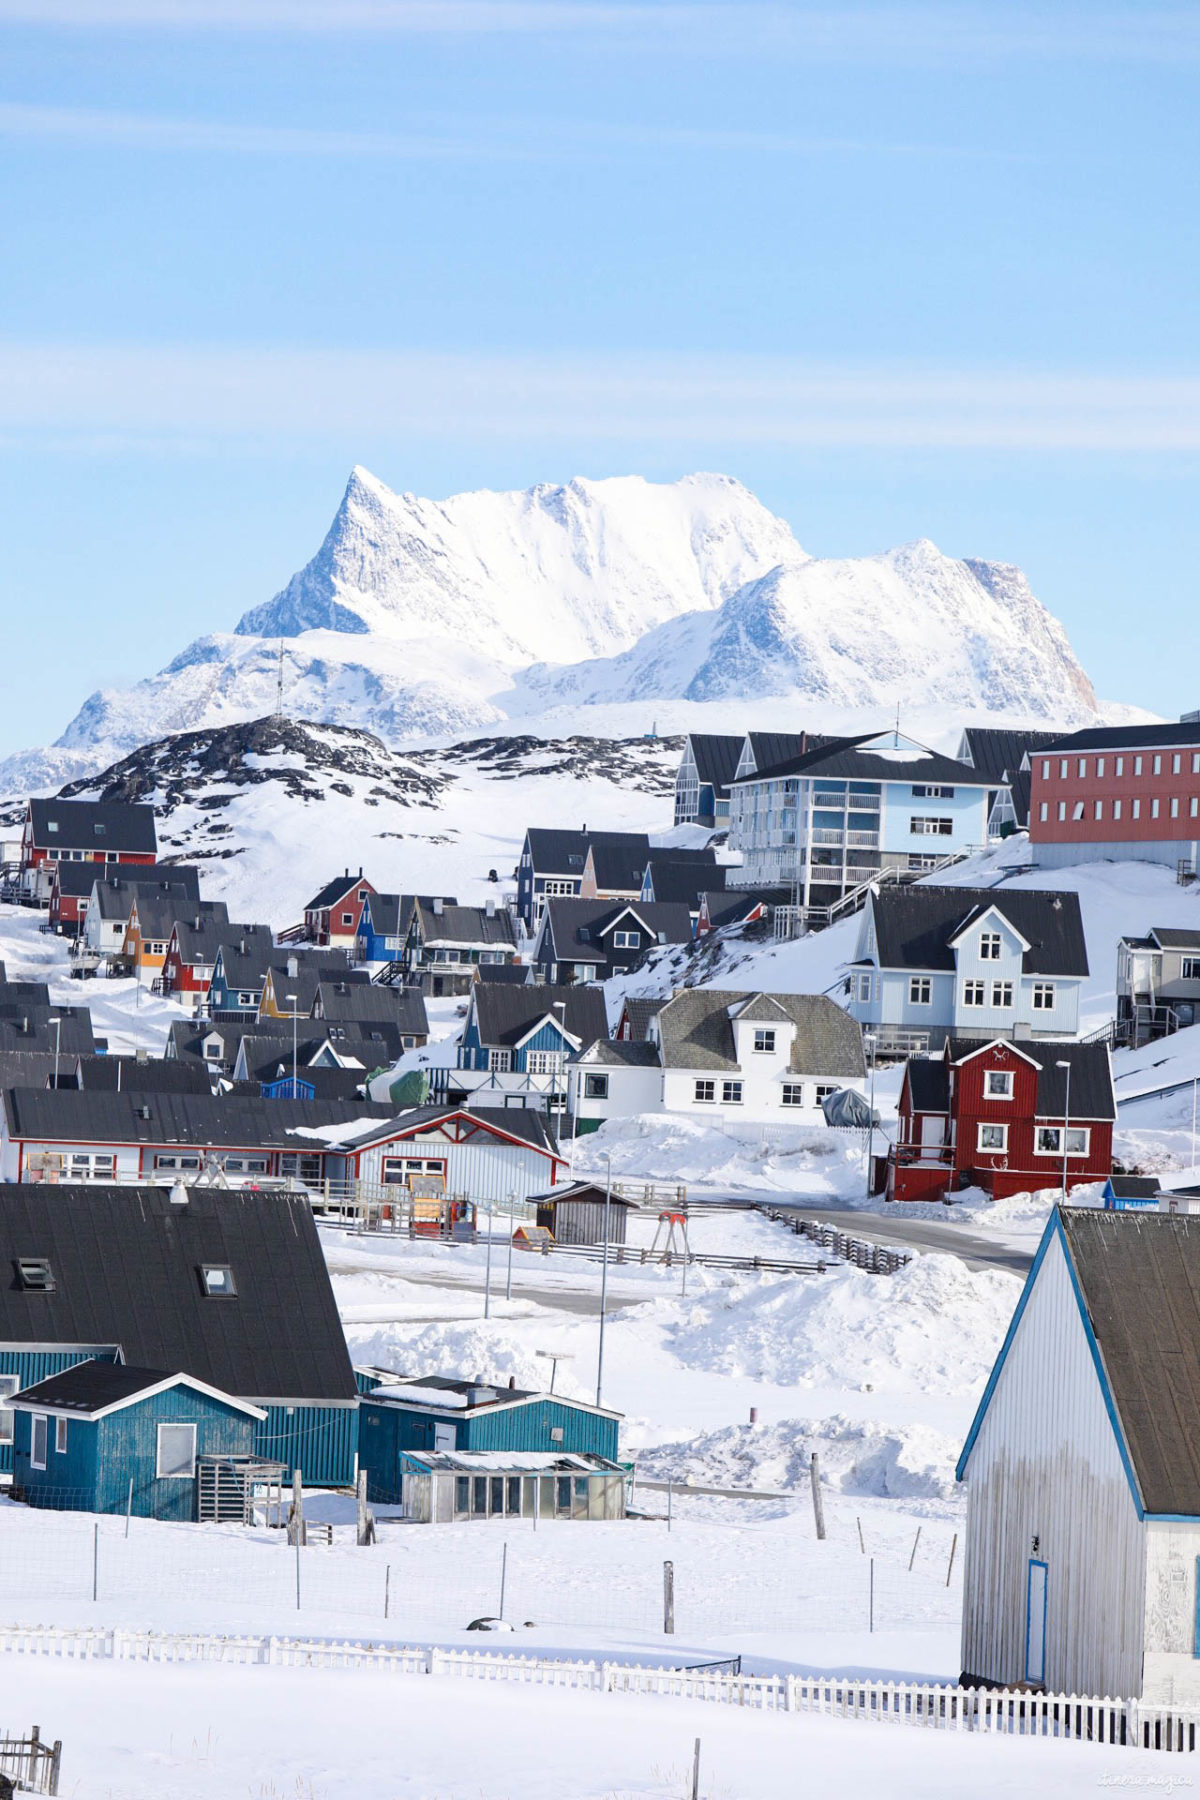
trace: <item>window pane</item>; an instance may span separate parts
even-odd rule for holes
[[[196,1429],[194,1423],[162,1424],[158,1428],[158,1441],[157,1474],[158,1478],[189,1478],[194,1474]]]

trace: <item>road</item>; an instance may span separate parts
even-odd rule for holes
[[[953,1254],[973,1270],[997,1269],[1024,1277],[1033,1263],[1033,1252],[1002,1245],[990,1239],[964,1230],[956,1223],[906,1217],[900,1204],[893,1204],[886,1216],[835,1206],[820,1207],[784,1200],[773,1200],[769,1203],[781,1211],[793,1211],[805,1218],[832,1225],[850,1235],[885,1246]]]
[[[594,1290],[571,1287],[534,1285],[514,1276],[511,1292],[514,1299],[531,1300],[540,1305],[577,1315],[598,1317],[600,1308],[600,1280],[597,1268]],[[393,1273],[405,1282],[445,1289],[452,1288],[483,1295],[486,1281],[483,1274],[418,1273],[406,1269],[399,1260]],[[654,1297],[653,1293],[633,1295],[614,1293],[611,1271],[605,1310],[610,1313],[628,1306],[640,1304]],[[382,1273],[377,1265],[356,1265],[339,1260],[332,1271],[336,1275],[368,1272],[374,1275]],[[505,1273],[502,1266],[498,1275],[493,1271],[491,1292],[493,1303],[504,1300],[505,1293]]]

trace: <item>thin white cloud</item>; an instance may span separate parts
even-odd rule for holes
[[[639,41],[682,56],[770,50],[816,60],[952,62],[1006,59],[1134,63],[1192,61],[1200,54],[1200,19],[1194,6],[1088,5],[1082,0],[1036,4],[996,0],[931,0],[924,4],[811,5],[784,0],[0,0],[0,22],[48,27],[293,34],[469,36],[492,35],[601,36]]]
[[[0,433],[90,437],[143,435],[167,442],[269,437],[339,440],[390,435],[442,440],[553,441],[578,445],[618,441],[713,447],[754,443],[807,447],[1154,452],[1200,450],[1200,378],[834,365],[771,357],[464,355],[446,353],[160,347],[65,347],[0,344]]]

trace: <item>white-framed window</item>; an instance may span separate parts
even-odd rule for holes
[[[404,1185],[412,1177],[445,1179],[446,1165],[443,1160],[416,1156],[385,1156],[382,1160],[381,1176],[384,1185]]]
[[[12,1442],[14,1433],[14,1415],[12,1409],[6,1403],[19,1389],[21,1385],[20,1377],[16,1375],[0,1375],[0,1444]]]
[[[1000,933],[988,931],[981,933],[979,943],[979,953],[981,960],[999,960],[1002,952],[1002,939]]]
[[[1112,816],[1114,822],[1119,822],[1122,816],[1122,801],[1119,797],[1112,801]]]
[[[588,1099],[607,1099],[609,1095],[609,1076],[605,1073],[586,1073],[584,1077],[584,1097]]]
[[[1172,758],[1172,773],[1177,774],[1181,773],[1182,762],[1181,761],[1181,754],[1175,753]]]
[[[491,1072],[510,1072],[512,1065],[512,1049],[504,1048],[502,1049],[493,1049],[489,1052],[488,1065]]]
[[[66,1172],[71,1180],[79,1181],[90,1180],[110,1181],[114,1179],[116,1164],[115,1153],[71,1153],[67,1162]]]
[[[354,922],[354,918],[352,912],[343,912],[341,915],[341,922],[343,926],[353,926]]]
[[[1060,779],[1067,780],[1069,764],[1068,759],[1064,757],[1060,761]]]
[[[191,1422],[171,1422],[158,1424],[157,1432],[156,1478],[161,1479],[193,1479],[195,1474],[197,1426]]]
[[[1141,806],[1141,802],[1139,798],[1134,798],[1131,805],[1131,816],[1134,820],[1140,818]]]
[[[855,978],[855,989],[857,1001],[862,1004],[869,1004],[872,998],[873,984],[873,978],[871,972],[859,972]]]
[[[977,1139],[977,1150],[981,1152],[1005,1154],[1007,1150],[1009,1128],[1007,1123],[983,1121],[978,1124]]]
[[[995,1009],[1007,1009],[1012,1007],[1014,990],[1012,981],[993,981],[991,985],[991,1006]]]
[[[804,1086],[800,1083],[789,1083],[785,1082],[782,1086],[782,1105],[786,1107],[804,1107]]]
[[[1079,779],[1085,779],[1087,772],[1087,759],[1082,757],[1078,759],[1078,775]]]
[[[986,1003],[985,983],[981,980],[973,979],[964,982],[963,989],[963,1007],[983,1007]]]
[[[910,821],[910,834],[915,835],[932,835],[951,836],[953,831],[953,819],[944,817],[913,817]]]
[[[838,1091],[836,1084],[832,1083],[817,1083],[815,1091],[815,1102],[818,1107],[822,1106],[825,1100]]]
[[[1135,777],[1142,774],[1143,757],[1137,754],[1133,759],[1133,773]]]
[[[1191,772],[1194,774],[1200,774],[1200,752],[1193,752],[1191,759]]]
[[[1160,815],[1160,801],[1158,797],[1151,798],[1151,817],[1156,820]]]
[[[1156,776],[1162,772],[1162,757],[1160,753],[1153,756],[1153,772]]]
[[[1047,822],[1049,815],[1049,807],[1047,802],[1040,802],[1039,817],[1041,822]]]
[[[1119,755],[1115,757],[1115,775],[1119,777],[1123,776],[1124,772],[1124,764],[1125,760],[1123,756]]]
[[[1189,809],[1189,816],[1194,819],[1200,816],[1200,798],[1194,795],[1190,798]]]
[[[1046,1011],[1054,1009],[1056,998],[1056,988],[1053,982],[1042,981],[1033,983],[1032,994],[1032,1006],[1034,1010]]]
[[[1184,957],[1182,961],[1181,978],[1185,980],[1200,980],[1200,957]]]
[[[926,1006],[932,1004],[932,981],[930,976],[911,976],[909,980],[908,993],[909,1004],[916,1006]]]
[[[641,935],[640,931],[624,930],[616,930],[613,935],[614,945],[618,948],[639,948],[641,943]]]
[[[164,1153],[156,1153],[154,1157],[154,1170],[199,1171],[202,1165],[202,1160],[199,1154]]]
[[[955,789],[951,786],[926,785],[912,785],[912,797],[917,798],[940,799],[952,799],[955,795]]]
[[[1170,798],[1170,817],[1177,818],[1180,812],[1180,803],[1177,795]]]
[[[199,1270],[202,1291],[206,1297],[236,1297],[237,1289],[232,1269],[229,1265],[203,1264]]]
[[[1058,804],[1058,818],[1059,822],[1065,822],[1066,818],[1066,802],[1061,800]]]
[[[722,1081],[722,1104],[741,1104],[743,1100],[743,1082],[737,1078]]]
[[[225,1173],[248,1174],[267,1174],[269,1160],[265,1157],[227,1156],[220,1160]]]
[[[1099,756],[1096,762],[1096,773],[1098,778],[1104,778],[1106,764],[1104,756]]]
[[[579,882],[568,879],[547,878],[542,885],[542,892],[548,897],[569,897],[577,895],[579,887]]]
[[[1035,1132],[1035,1154],[1062,1156],[1063,1152],[1062,1139],[1062,1125],[1039,1125]],[[1084,1156],[1088,1154],[1091,1129],[1072,1127],[1067,1129],[1067,1144],[1066,1155],[1071,1156]]]
[[[1049,760],[1044,759],[1042,763],[1042,779],[1047,782],[1051,777],[1051,765]]]
[[[1079,801],[1075,803],[1072,812],[1072,820],[1076,822],[1083,820],[1085,809],[1085,802]]]
[[[715,1102],[715,1081],[706,1079],[695,1079],[694,1084],[694,1091],[693,1098],[695,1103],[710,1103]]]
[[[754,1031],[753,1048],[755,1053],[774,1053],[776,1044],[776,1033],[774,1029],[756,1027]]]
[[[984,1084],[984,1093],[986,1099],[1012,1099],[1014,1090],[1014,1077],[1012,1071],[998,1070],[985,1071]]]
[[[55,1442],[55,1454],[66,1454],[68,1446],[68,1429],[69,1421],[64,1417],[58,1417],[56,1421]]]
[[[565,1065],[566,1056],[564,1051],[532,1050],[527,1053],[526,1060],[527,1072],[537,1075],[554,1075],[560,1073]]]
[[[1094,820],[1101,821],[1104,815],[1104,803],[1101,799],[1094,802]]]
[[[31,1441],[30,1460],[32,1468],[43,1471],[47,1468],[48,1448],[48,1415],[34,1414],[31,1420]]]

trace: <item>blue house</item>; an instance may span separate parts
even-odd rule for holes
[[[308,1485],[347,1485],[355,1476],[358,1393],[308,1195],[246,1188],[89,1184],[0,1184],[0,1469],[14,1469],[15,1394],[77,1365],[120,1364],[141,1370],[186,1370],[192,1378],[261,1412],[253,1423],[253,1453],[263,1460],[300,1468]]]
[[[418,904],[432,909],[435,897],[431,895],[384,893],[368,893],[363,903],[358,932],[358,957],[365,962],[399,961],[407,942],[412,912]],[[458,905],[454,896],[442,896],[438,899],[444,908]]]
[[[438,1098],[458,1102],[480,1093],[484,1104],[543,1106],[549,1112],[561,1111],[566,1099],[566,1066],[569,1058],[594,1039],[607,1037],[607,1012],[602,988],[590,984],[540,985],[476,983],[472,988],[468,1013],[457,1055],[457,1067],[430,1071]]]
[[[879,1053],[911,1055],[940,1050],[948,1037],[990,1040],[999,1037],[1065,1039],[1077,1036],[1082,985],[1088,974],[1087,946],[1076,892],[915,885],[883,887],[870,893],[861,915],[858,940],[848,980],[850,1012],[876,1041]]]
[[[363,1396],[360,1407],[359,1466],[368,1472],[368,1497],[381,1503],[399,1503],[403,1497],[403,1457],[410,1453],[500,1453],[505,1456],[529,1455],[598,1457],[615,1467],[621,1414],[563,1397],[434,1376],[409,1380],[397,1376]]]
[[[180,1372],[176,1374],[93,1360],[52,1376],[18,1393],[11,1402],[14,1419],[14,1485],[31,1505],[60,1510],[123,1512],[129,1508],[138,1516],[187,1522],[198,1517],[198,1475],[203,1458],[252,1456],[256,1426],[265,1423],[266,1412]]]

